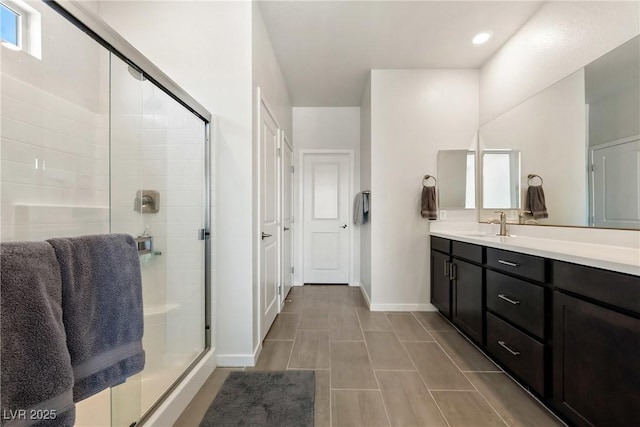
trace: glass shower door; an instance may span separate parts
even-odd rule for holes
[[[199,230],[205,228],[205,123],[155,85],[134,68],[112,54],[111,69],[111,233],[127,233],[139,238],[143,288],[145,330],[143,344],[146,354],[146,366],[142,372],[112,390],[112,425],[130,425],[153,407],[171,386],[205,349],[205,241],[199,239]]]

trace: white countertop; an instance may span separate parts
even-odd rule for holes
[[[495,248],[538,256],[583,265],[640,276],[640,248],[635,248],[561,240],[514,235],[503,237],[487,232],[477,231],[458,231],[441,230],[429,232],[434,236]]]

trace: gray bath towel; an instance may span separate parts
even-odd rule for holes
[[[369,194],[367,193],[361,192],[356,195],[354,200],[353,215],[353,220],[355,225],[362,225],[367,223],[369,210]]]
[[[548,214],[546,204],[544,192],[542,186],[529,186],[527,192],[525,202],[525,210],[531,212],[531,216],[535,219],[548,218]]]
[[[131,236],[123,234],[85,236],[76,238],[60,238],[48,240],[55,251],[61,272],[63,292],[63,315],[75,381],[73,395],[76,402],[95,394],[104,389],[124,382],[126,378],[139,372],[144,368],[145,357],[141,341],[143,334],[143,311],[140,264],[136,244]]]
[[[437,209],[436,186],[423,186],[421,200],[421,216],[430,220],[437,220]]]
[[[73,376],[70,357],[67,349],[62,310],[62,289],[60,271],[53,248],[47,242],[16,242],[0,244],[1,355],[1,426],[28,426],[40,423],[50,426],[73,426],[75,418],[75,409],[72,396]]]

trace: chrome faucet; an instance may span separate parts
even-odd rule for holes
[[[507,236],[506,219],[506,214],[502,211],[496,211],[493,213],[499,213],[500,215],[499,220],[497,219],[493,219],[493,218],[486,221],[487,223],[492,224],[500,224],[500,231],[498,235],[501,236]]]

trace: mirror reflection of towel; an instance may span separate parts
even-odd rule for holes
[[[525,200],[525,210],[531,212],[531,216],[535,219],[548,218],[548,214],[545,201],[545,195],[543,189],[541,185],[537,186],[529,186],[527,192]]]
[[[437,220],[436,186],[423,186],[422,192],[421,207],[421,216],[430,220]]]

